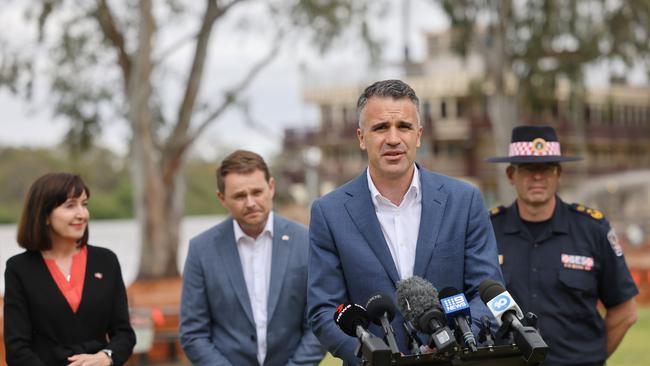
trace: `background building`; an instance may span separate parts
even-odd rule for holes
[[[581,123],[574,123],[568,83],[560,82],[553,100],[546,101],[547,107],[540,113],[520,118],[521,123],[553,125],[558,132],[564,155],[584,155],[585,161],[563,164],[562,196],[569,201],[577,201],[605,211],[624,242],[642,246],[650,233],[650,99],[650,90],[614,82],[607,88],[588,88],[585,92]],[[449,32],[427,35],[428,55],[425,61],[415,66],[411,64],[403,79],[415,89],[421,101],[421,117],[424,130],[417,159],[424,167],[471,182],[482,190],[487,205],[497,204],[497,178],[504,173],[505,165],[488,163],[483,159],[498,154],[493,141],[492,123],[487,114],[486,98],[490,90],[478,85],[483,71],[478,53],[470,53],[463,59],[452,52]],[[284,139],[284,174],[289,181],[285,187],[300,203],[308,204],[310,200],[357,176],[367,164],[365,154],[358,148],[357,137],[356,99],[369,82],[335,85],[311,85],[304,90],[304,99],[320,108],[320,125],[314,129],[286,129]],[[305,163],[305,151],[319,149],[319,162]],[[306,179],[308,170],[313,178]],[[313,179],[314,170],[319,179]]]

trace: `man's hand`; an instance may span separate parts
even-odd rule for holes
[[[109,357],[105,353],[101,351],[95,354],[79,354],[68,357],[68,361],[70,362],[68,366],[110,366],[112,363]]]

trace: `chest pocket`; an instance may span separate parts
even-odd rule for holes
[[[572,269],[561,269],[559,275],[559,280],[562,284],[565,290],[577,301],[581,303],[593,299],[597,296],[597,280],[594,272]]]

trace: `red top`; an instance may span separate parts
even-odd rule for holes
[[[70,273],[71,273],[69,281],[66,278],[53,259],[45,259],[45,262],[51,275],[73,311],[76,313],[82,297],[87,260],[87,249],[84,245],[77,254],[73,255]]]

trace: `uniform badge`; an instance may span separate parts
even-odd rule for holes
[[[615,232],[614,228],[611,228],[607,234],[607,238],[616,256],[620,256],[619,257],[623,255],[623,250],[619,243],[617,236]]]
[[[547,144],[545,140],[541,138],[537,138],[532,141],[532,148],[534,151],[535,152],[539,154],[545,151],[546,149]]]
[[[591,271],[594,265],[594,261],[592,257],[583,256],[577,255],[565,254],[561,254],[561,261],[564,267],[566,268],[587,271]]]

